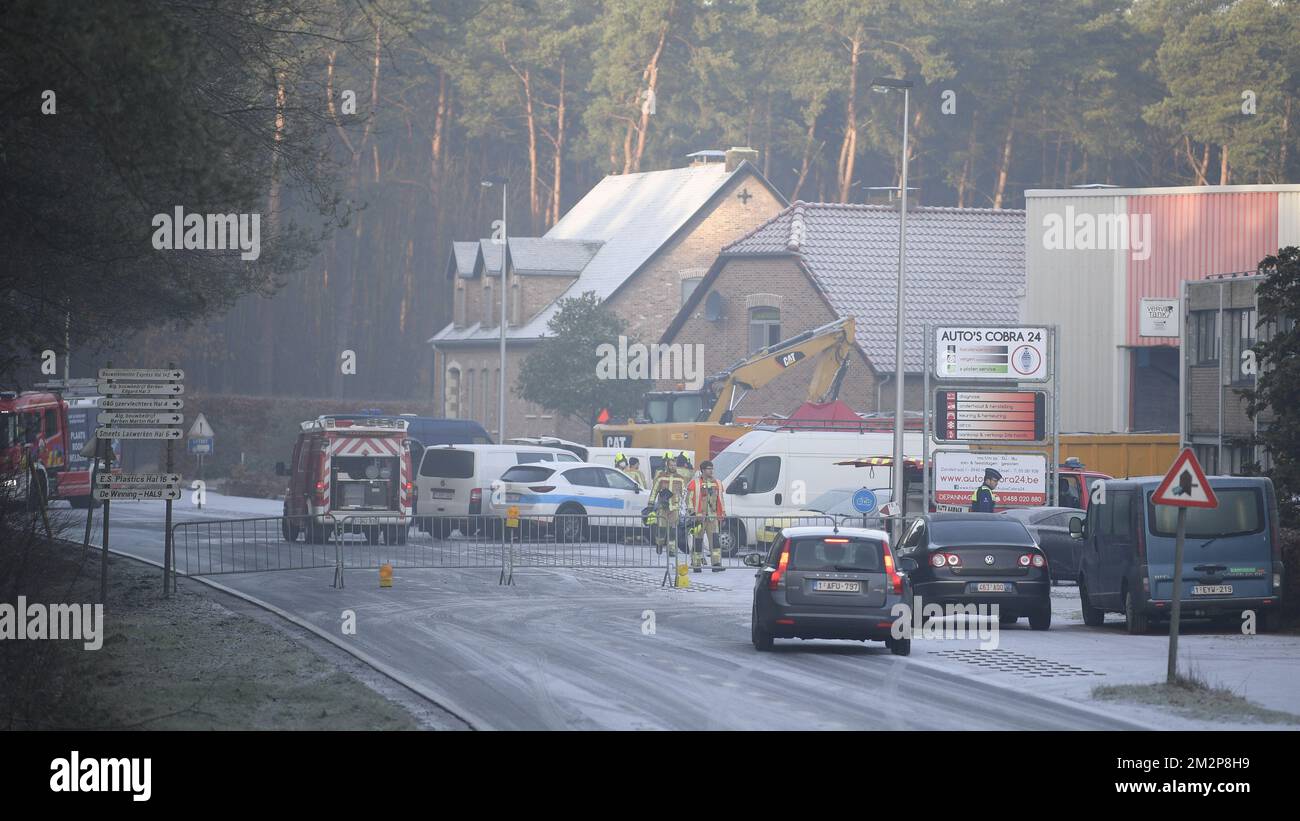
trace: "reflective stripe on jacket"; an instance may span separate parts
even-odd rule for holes
[[[725,516],[722,490],[719,482],[715,479],[705,480],[701,477],[691,481],[687,488],[690,509],[696,514],[701,515],[708,513],[715,516]],[[707,512],[705,508],[708,498],[707,490],[711,487],[715,492],[713,496],[716,509]]]

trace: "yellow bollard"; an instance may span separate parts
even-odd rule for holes
[[[382,588],[392,588],[393,567],[388,563],[383,563],[379,569],[379,586]]]
[[[689,566],[685,563],[680,563],[677,567],[676,588],[685,588],[690,586],[689,571]]]

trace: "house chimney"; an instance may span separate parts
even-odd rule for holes
[[[757,150],[749,147],[732,147],[725,152],[725,171],[732,172],[739,166],[742,161],[748,161],[755,166],[758,164],[759,154]]]
[[[686,155],[691,161],[689,167],[695,167],[724,162],[727,156],[726,152],[719,150],[700,150]]]

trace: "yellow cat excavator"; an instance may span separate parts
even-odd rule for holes
[[[605,424],[594,427],[594,444],[598,446],[629,448],[660,448],[674,452],[682,450],[694,452],[696,465],[748,431],[749,427],[734,423],[736,407],[748,392],[759,389],[802,362],[816,360],[817,364],[807,392],[807,401],[820,403],[835,400],[847,369],[855,338],[855,319],[847,317],[801,333],[762,349],[722,371],[707,377],[699,390],[650,391],[645,394],[642,418],[623,424]]]

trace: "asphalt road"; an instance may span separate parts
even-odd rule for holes
[[[914,641],[912,657],[893,657],[881,643],[779,642],[775,653],[757,654],[749,642],[749,603],[754,571],[744,568],[694,575],[687,591],[659,587],[662,571],[651,568],[518,568],[513,586],[499,586],[495,554],[483,557],[490,567],[461,569],[396,568],[392,589],[378,588],[377,557],[387,549],[350,544],[344,588],[334,589],[333,550],[265,541],[258,535],[229,549],[225,567],[265,567],[270,559],[309,569],[222,574],[208,577],[289,612],[383,669],[417,684],[445,707],[479,729],[1119,729],[1156,725],[1160,717],[1146,711],[1087,702],[1092,685],[1124,680],[1101,662],[1135,638],[1149,641],[1139,661],[1164,670],[1159,637],[1127,637],[1113,625],[1087,629],[1077,622],[1077,599],[1068,588],[1056,590],[1054,630],[1042,633],[1016,628],[1002,630],[1000,650],[978,651],[978,640]],[[115,504],[111,542],[115,550],[158,561],[162,560],[161,504]],[[195,512],[179,504],[173,516],[179,522],[250,514],[243,510]],[[427,551],[463,559],[464,545],[412,544],[406,552]],[[1273,648],[1272,657],[1296,658],[1294,638]],[[342,633],[345,610],[355,614],[356,635]],[[1236,652],[1255,652],[1265,645],[1236,644]]]

